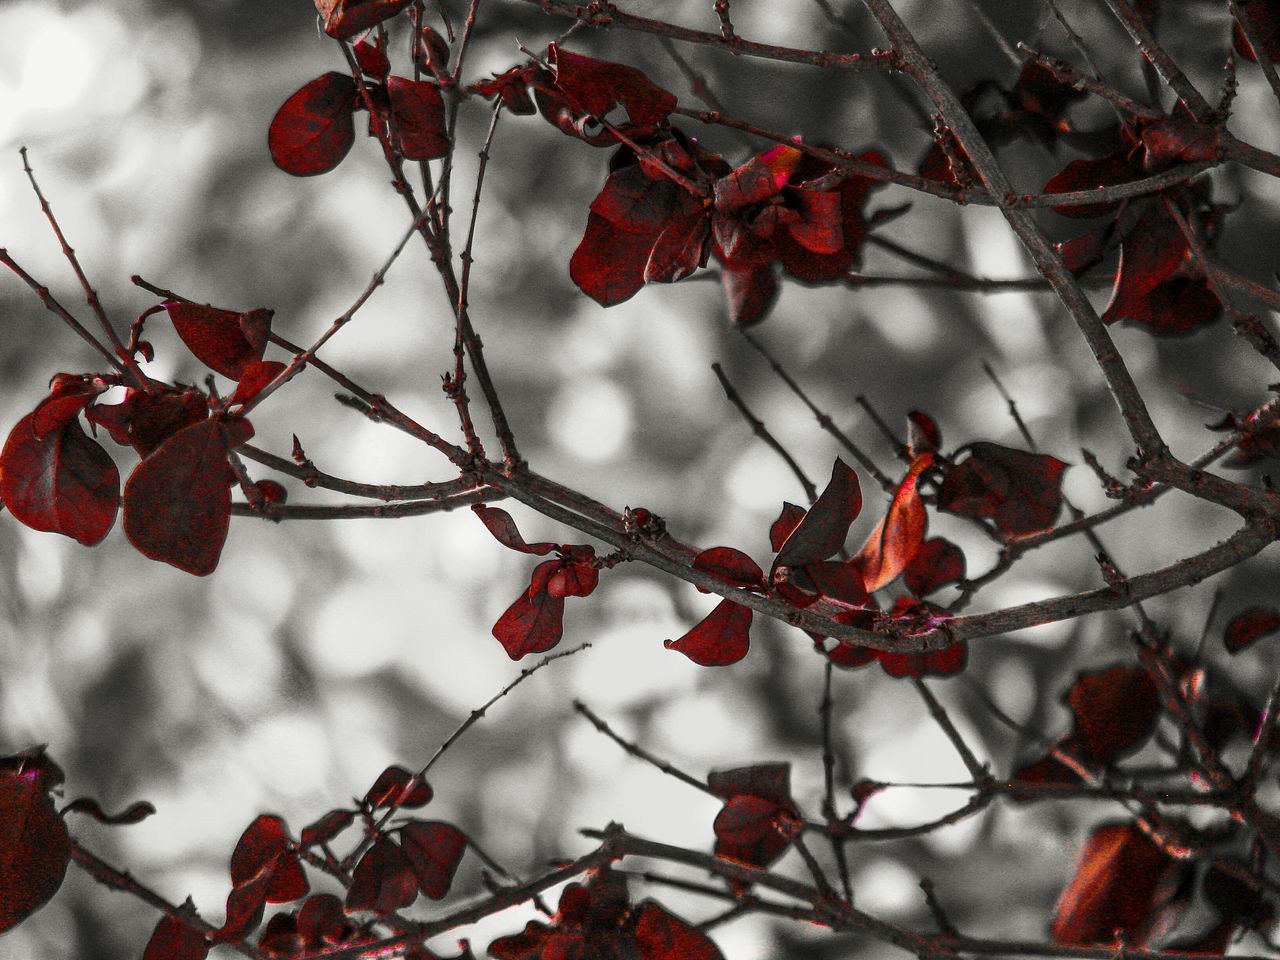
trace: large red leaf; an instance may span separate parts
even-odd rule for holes
[[[440,899],[446,895],[456,870],[467,845],[467,838],[457,827],[442,821],[413,821],[405,826],[400,834],[402,848],[412,867],[422,893],[432,899]]]
[[[869,192],[883,183],[879,180],[851,174],[830,191],[839,197],[839,246],[829,252],[837,235],[837,225],[829,222],[828,201],[807,196],[815,191],[796,189],[801,216],[776,234],[773,240],[774,253],[787,272],[797,279],[811,283],[823,283],[837,280],[859,261],[863,244],[870,229],[864,210]],[[868,151],[857,156],[857,160],[888,168],[888,161],[878,151]],[[802,164],[800,176],[808,176]]]
[[[744,658],[749,649],[749,630],[752,620],[753,610],[727,599],[721,601],[710,614],[679,639],[663,641],[665,647],[682,653],[699,665],[708,666],[722,666],[734,663]]]
[[[234,886],[241,886],[251,882],[267,863],[275,864],[263,890],[264,899],[270,903],[285,903],[301,898],[309,889],[306,877],[296,855],[288,849],[289,838],[284,821],[279,816],[259,815],[245,830],[239,840],[230,861],[230,874]]]
[[[269,333],[272,310],[258,309],[240,313],[199,304],[169,301],[166,308],[177,332],[193,355],[211,369],[233,380],[238,380],[245,372],[262,359]]]
[[[309,82],[286,99],[273,118],[268,131],[268,146],[273,162],[282,170],[294,176],[309,176],[321,174],[333,169],[344,159],[354,143],[354,124],[352,112],[357,102],[357,89],[350,75],[331,71]]]
[[[862,499],[859,481],[853,470],[838,457],[833,466],[831,478],[819,498],[783,543],[774,561],[774,569],[783,566],[802,566],[828,559],[842,547],[851,524],[861,509]]]
[[[150,393],[130,387],[121,403],[110,405],[95,404],[86,409],[86,417],[91,423],[106,428],[117,443],[131,445],[141,457],[147,457],[166,439],[185,427],[206,419],[209,414],[207,398],[193,387],[179,391],[160,386]]]
[[[547,59],[554,73],[557,88],[572,101],[578,109],[599,119],[605,119],[616,104],[622,106],[628,113],[627,127],[651,127],[664,122],[677,103],[677,98],[668,91],[654,84],[639,69],[615,63],[595,60],[563,49],[554,43],[549,46]]]
[[[1061,477],[1068,464],[1053,457],[1021,451],[988,442],[976,442],[967,446],[968,458],[947,465],[938,498],[938,508],[967,517],[991,519],[1001,534],[1011,538],[1026,536],[1051,527],[1062,505]]]
[[[389,79],[387,87],[390,103],[390,116],[400,153],[406,159],[415,161],[435,159],[448,153],[449,141],[445,127],[443,99],[438,85],[428,81],[415,81],[393,76]]]
[[[916,486],[920,474],[932,464],[932,453],[922,453],[914,459],[907,474],[898,487],[885,517],[872,532],[854,559],[863,576],[865,587],[868,591],[878,590],[900,575],[915,556],[923,541],[927,520],[924,504]]]
[[[1142,946],[1144,935],[1153,922],[1162,883],[1169,875],[1176,863],[1149,839],[1135,823],[1103,826],[1094,832],[1084,846],[1074,876],[1058,900],[1051,932],[1052,942],[1069,945],[1111,944],[1120,942],[1137,947]]]
[[[40,436],[33,427],[39,411],[21,419],[11,432],[0,454],[0,496],[15,518],[33,529],[61,533],[89,546],[101,541],[113,526],[120,501],[118,470],[106,451],[84,432],[74,414],[58,428]]]
[[[139,463],[126,483],[124,495],[124,525],[126,534],[137,549],[152,559],[164,561],[195,575],[205,575],[215,570],[229,526],[231,499],[230,486],[234,479],[227,463],[227,452],[252,437],[253,429],[245,419],[216,417],[183,429],[168,439],[149,457]]]
[[[380,837],[364,855],[352,874],[352,881],[346,897],[346,909],[350,912],[365,910],[381,914],[392,913],[412,903],[418,894],[418,882],[409,859],[393,841],[386,837]]]
[[[584,235],[570,260],[570,275],[575,284],[590,297],[606,307],[625,301],[638,292],[645,282],[645,272],[658,234],[630,232],[616,227],[601,215],[591,211]]]
[[[561,638],[563,630],[564,595],[552,596],[546,588],[551,576],[561,569],[562,563],[559,559],[546,560],[535,569],[529,589],[520,595],[494,625],[491,633],[502,644],[511,660],[517,660],[528,654],[544,652],[555,646]]]
[[[51,899],[61,885],[71,854],[70,839],[64,822],[56,813],[48,789],[50,785],[39,764],[24,768],[20,765],[0,768],[0,934],[21,922]]]
[[[209,943],[198,929],[166,913],[160,920],[154,930],[145,948],[142,960],[204,960],[210,949]]]

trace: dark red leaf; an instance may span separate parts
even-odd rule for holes
[[[874,652],[876,657],[885,673],[893,677],[951,676],[962,672],[967,663],[967,642],[960,641],[944,647],[917,653],[900,653],[878,650]]]
[[[31,427],[37,438],[43,440],[48,435],[59,431],[77,417],[79,413],[99,395],[107,389],[107,384],[99,378],[94,377],[59,374],[53,379],[50,395],[37,406],[31,417]]]
[[[400,831],[401,846],[412,867],[422,893],[432,899],[440,899],[446,895],[456,870],[467,845],[467,838],[459,829],[449,823],[438,821],[412,821]]]
[[[793,803],[790,791],[790,763],[783,762],[762,764],[711,772],[707,779],[709,790],[714,795],[727,800],[742,794],[773,801],[781,806]]]
[[[1201,883],[1205,901],[1224,919],[1231,922],[1233,928],[1239,926],[1260,931],[1274,919],[1275,909],[1261,894],[1259,890],[1217,863],[1213,863],[1208,868]],[[1249,866],[1235,861],[1234,865],[1246,874],[1251,872]]]
[[[265,862],[258,871],[242,883],[234,885],[226,900],[225,919],[223,926],[208,935],[208,940],[214,943],[233,942],[241,939],[251,932],[261,921],[266,905],[266,891],[275,869],[278,854]]]
[[[713,942],[705,935],[655,902],[645,901],[637,905],[633,917],[635,925],[634,940],[639,953],[639,960],[723,960],[723,956]]]
[[[171,915],[167,914],[160,919],[151,936],[144,951],[142,960],[204,960],[209,951],[210,947],[203,934],[196,928]]]
[[[787,272],[799,280],[811,283],[826,283],[836,281],[860,260],[862,247],[869,230],[864,209],[869,192],[883,183],[879,180],[851,174],[831,191],[839,196],[841,247],[827,254],[814,249],[815,235],[806,224],[804,206],[807,201],[800,201],[802,218],[791,223],[786,230],[778,231],[773,240],[774,253]],[[868,151],[856,156],[858,160],[888,168],[888,161],[878,151]],[[801,242],[797,229],[809,242]],[[797,189],[796,193],[799,197],[808,191]],[[834,237],[834,225],[829,230]]]
[[[363,856],[355,869],[346,899],[347,912],[368,910],[385,916],[411,904],[418,895],[418,883],[411,864],[404,852],[390,838],[380,837]]]
[[[258,496],[261,500],[270,505],[283,504],[287,501],[288,495],[287,491],[280,483],[267,479],[254,482],[253,486]]]
[[[1248,5],[1246,14],[1252,35],[1262,49],[1262,55],[1267,59],[1274,62],[1280,62],[1280,6],[1273,0],[1262,0],[1262,2],[1253,2]],[[1259,54],[1250,43],[1239,23],[1233,23],[1233,43],[1235,51],[1242,57],[1254,63],[1259,62]]]
[[[653,127],[664,122],[677,103],[677,97],[654,84],[639,69],[605,61],[600,61],[567,51],[553,43],[549,46],[547,59],[555,75],[556,86],[581,111],[603,120],[616,105],[621,105],[628,113],[628,127],[639,128]]]
[[[1220,129],[1215,125],[1199,123],[1187,116],[1175,112],[1175,115],[1146,125],[1142,130],[1140,138],[1145,154],[1144,163],[1147,169],[1153,171],[1167,168],[1179,162],[1190,163],[1216,160],[1220,151]]]
[[[1058,900],[1050,937],[1054,943],[1080,946],[1123,942],[1137,946],[1142,944],[1144,934],[1151,921],[1161,883],[1176,864],[1133,823],[1104,826],[1094,831],[1083,848],[1074,876]]]
[[[242,404],[250,401],[277,376],[286,369],[286,365],[278,360],[252,362],[243,369],[236,389],[231,399],[230,404]]]
[[[385,52],[379,44],[363,39],[351,48],[362,73],[372,79],[381,82],[387,79],[390,69],[390,64]]]
[[[938,452],[942,442],[940,430],[936,422],[928,415],[919,411],[911,411],[908,415],[908,441],[912,458],[924,453]]]
[[[287,98],[272,119],[268,133],[268,146],[273,162],[283,171],[295,176],[311,176],[326,173],[342,162],[354,143],[354,124],[352,112],[357,103],[357,89],[350,75],[331,71],[311,81]]]
[[[550,542],[526,543],[508,512],[502,509],[480,504],[474,504],[472,510],[495,538],[502,544],[510,549],[527,554],[544,555],[556,549],[558,545]]]
[[[815,254],[832,255],[841,251],[844,246],[842,195],[836,190],[796,189],[795,196],[800,214],[800,218],[789,223],[787,228],[792,238],[801,246]]]
[[[230,486],[234,479],[226,460],[229,451],[252,437],[253,429],[245,419],[217,417],[187,427],[170,437],[150,456],[138,464],[126,484],[124,495],[124,525],[126,534],[137,549],[152,559],[164,561],[195,575],[205,575],[215,570],[229,526],[231,498]]]
[[[400,153],[406,159],[415,161],[435,159],[447,153],[449,148],[448,134],[445,128],[443,99],[438,84],[427,81],[416,81],[394,76],[388,80],[387,87],[390,104],[390,119]]]
[[[789,791],[789,764],[767,764],[712,773],[708,778],[708,785],[712,793],[727,799],[713,826],[716,837],[715,855],[759,867],[769,865],[784,852],[799,831],[800,817]]]
[[[789,502],[784,502],[780,515],[771,526],[769,534],[771,548],[775,553],[779,551],[784,543],[803,519],[806,513],[804,508]]]
[[[258,941],[259,950],[271,957],[291,957],[302,953],[304,948],[303,941],[298,931],[297,918],[288,913],[277,913],[270,918]]]
[[[316,821],[304,828],[301,833],[300,842],[301,846],[308,847],[329,842],[354,822],[354,813],[346,809],[336,809],[330,811]]]
[[[1060,760],[1050,751],[1039,759],[1016,769],[1012,779],[1016,782],[1047,785],[1078,785],[1081,781],[1080,776],[1069,766]],[[1075,752],[1071,740],[1064,740],[1058,744],[1059,748],[1069,753]],[[1020,799],[1015,792],[1014,799]]]
[[[1232,619],[1224,631],[1224,644],[1229,654],[1237,654],[1259,640],[1270,636],[1280,630],[1280,610],[1270,607],[1253,607],[1242,612]]]
[[[318,12],[323,17],[325,33],[336,39],[345,40],[392,17],[408,6],[411,0],[313,0]]]
[[[273,311],[258,309],[242,313],[197,304],[172,302],[166,303],[166,308],[180,337],[194,356],[211,369],[233,380],[238,380],[248,368],[262,359]]]
[[[1021,451],[988,442],[977,442],[968,446],[968,457],[963,461],[949,463],[944,469],[944,477],[938,497],[939,508],[962,516],[991,519],[1001,534],[1011,538],[1023,537],[1051,527],[1062,505],[1061,476],[1067,465],[1054,457]]]
[[[1105,765],[1137,747],[1152,734],[1159,716],[1159,699],[1156,686],[1144,669],[1125,666],[1118,666],[1105,671],[1081,674],[1066,696],[1066,700],[1073,712],[1076,724],[1072,739],[1083,759],[1094,764]]]
[[[1177,274],[1145,294],[1134,297],[1124,296],[1112,300],[1102,318],[1109,324],[1121,319],[1143,327],[1150,333],[1161,336],[1180,336],[1193,333],[1217,320],[1221,315],[1222,303],[1205,278],[1192,276],[1184,272]]]
[[[605,218],[593,212],[589,214],[586,230],[570,261],[570,277],[582,291],[606,308],[629,299],[644,285],[646,268],[657,237],[656,233],[635,233],[617,228]]]
[[[786,144],[780,144],[756,156],[713,183],[714,205],[721,213],[732,213],[748,205],[758,203],[778,194],[786,184],[803,156],[802,152]]]
[[[721,601],[710,614],[678,640],[664,640],[664,646],[682,653],[699,665],[708,666],[722,666],[734,663],[745,657],[749,649],[749,632],[753,611],[749,608],[726,599]]]
[[[575,549],[586,554],[580,558],[562,560],[558,569],[554,571],[546,581],[546,593],[553,598],[561,598],[569,596],[586,596],[593,592],[599,581],[599,568],[593,564],[594,552],[593,548],[580,546]]]
[[[162,387],[151,393],[129,387],[123,402],[112,405],[92,405],[86,409],[86,417],[92,423],[106,428],[117,443],[131,445],[141,457],[146,458],[169,437],[183,428],[204,420],[209,416],[208,403],[203,394],[193,388],[180,391]]]
[[[593,201],[590,208],[591,212],[603,217],[614,227],[632,233],[656,235],[665,229],[674,217],[685,218],[697,208],[696,201],[684,189],[668,179],[655,179],[646,174],[639,163],[631,163],[614,170],[608,177],[601,191]]]
[[[308,892],[308,882],[296,855],[288,849],[289,841],[287,829],[283,820],[278,816],[260,815],[245,830],[238,842],[230,862],[230,874],[234,886],[242,886],[252,882],[267,864],[274,864],[263,890],[263,898],[270,903],[286,903],[300,898]]]
[[[925,540],[905,570],[904,581],[911,593],[918,597],[923,597],[950,583],[963,580],[966,573],[966,563],[964,554],[955,544],[944,538],[939,537]]]
[[[802,568],[791,568],[791,584],[803,590],[847,606],[860,607],[868,603],[869,597],[860,567],[853,561],[830,561],[806,565]]]
[[[74,414],[58,429],[39,437],[33,427],[34,413],[20,420],[10,434],[0,454],[0,497],[17,520],[36,530],[61,533],[89,546],[99,543],[113,527],[120,500],[118,470],[106,451],[84,432]]]
[[[853,560],[862,573],[866,591],[876,591],[898,577],[915,556],[923,541],[927,520],[924,504],[916,487],[920,474],[932,464],[933,454],[923,453],[916,456],[904,478],[899,485],[885,517],[872,532]]]
[[[61,885],[71,854],[70,838],[64,822],[56,813],[48,790],[54,785],[36,755],[31,755],[32,763],[28,766],[24,761],[25,755],[19,755],[14,766],[0,766],[0,934],[23,921],[52,898]]]
[[[354,938],[360,930],[346,917],[341,899],[331,894],[317,894],[308,898],[298,912],[297,919],[298,931],[307,947],[314,950],[334,944],[346,943]]]
[[[716,547],[700,552],[691,564],[694,569],[709,573],[734,586],[745,588],[762,587],[764,574],[760,567],[747,555],[733,548],[725,547]],[[709,592],[699,587],[700,592]]]
[[[85,814],[102,823],[110,825],[128,825],[140,822],[156,812],[154,805],[146,801],[134,802],[118,814],[109,814],[104,811],[97,801],[91,798],[83,797],[72,801],[59,812],[63,816],[72,812]]]
[[[657,236],[646,263],[644,274],[644,281],[668,283],[682,280],[707,263],[710,249],[709,220],[700,210],[688,216],[672,218]]]
[[[391,765],[382,772],[364,797],[363,803],[370,811],[394,806],[415,809],[426,805],[433,798],[433,790],[425,780],[415,779],[413,774],[398,765]],[[411,782],[413,787],[409,789]]]
[[[838,457],[834,463],[830,480],[818,499],[785,541],[775,557],[774,569],[783,566],[801,566],[826,560],[841,548],[847,536],[849,528],[861,509],[862,499],[859,481],[853,470]]]
[[[1044,185],[1042,192],[1048,194],[1094,190],[1139,179],[1146,175],[1140,160],[1132,156],[1129,151],[1120,151],[1095,159],[1085,159],[1073,161]],[[1113,210],[1121,200],[1098,203],[1053,207],[1054,211],[1064,216],[1076,218],[1091,218],[1105,215]]]
[[[495,939],[487,948],[488,955],[496,960],[540,960],[544,949],[552,940],[564,936],[554,929],[536,921],[529,921],[521,933]],[[573,955],[563,952],[557,955],[562,956],[569,960],[574,960]]]
[[[562,637],[564,602],[563,596],[551,596],[546,589],[546,583],[553,574],[561,568],[561,561],[554,559],[543,562],[535,569],[530,589],[520,595],[495,624],[492,630],[494,637],[500,641],[511,660],[517,660],[528,654],[544,652],[555,646]]]
[[[724,263],[721,270],[721,279],[726,298],[729,321],[736,327],[744,328],[752,326],[762,321],[775,302],[779,291],[777,279],[772,268],[767,265],[736,266]]]

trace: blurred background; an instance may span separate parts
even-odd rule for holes
[[[93,795],[111,810],[147,798],[159,812],[132,828],[74,825],[85,844],[177,902],[190,895],[206,919],[221,921],[230,850],[255,813],[278,812],[296,829],[363,792],[390,762],[416,770],[462,720],[518,673],[489,629],[527,582],[534,560],[502,549],[467,512],[406,520],[268,523],[236,518],[217,572],[201,580],[141,557],[117,529],[95,550],[0,519],[0,754],[43,743],[68,772],[67,796]],[[335,173],[295,180],[271,165],[264,134],[279,103],[309,79],[344,64],[305,0],[0,1],[0,244],[70,307],[84,302],[21,172],[21,144],[119,330],[152,303],[130,274],[224,308],[273,307],[277,332],[309,343],[351,302],[409,223],[373,144],[363,138]],[[608,156],[531,117],[504,117],[498,128],[478,226],[471,309],[523,451],[537,470],[619,508],[645,505],[688,543],[735,545],[767,561],[767,531],[783,500],[803,501],[796,479],[730,408],[709,367],[716,360],[820,487],[839,449],[727,323],[717,282],[654,286],[606,311],[575,290],[567,270]],[[576,830],[614,820],[655,839],[709,850],[718,803],[622,753],[572,712],[580,697],[625,735],[700,778],[712,769],[791,759],[794,795],[816,817],[823,784],[817,725],[823,666],[802,633],[756,620],[750,657],[730,669],[705,669],[662,647],[711,609],[710,599],[641,567],[609,572],[592,598],[569,601],[563,648],[590,640],[592,649],[541,671],[501,702],[435,766],[430,817],[454,821],[511,870],[530,877],[547,861],[591,848]],[[1047,293],[970,294],[896,286],[855,291],[789,283],[759,336],[835,421],[892,473],[891,451],[853,401],[864,394],[895,428],[912,408],[937,418],[948,450],[978,438],[1024,446],[981,361],[997,369],[1043,450],[1077,465],[1086,446],[1116,473],[1128,455],[1118,418],[1075,327]],[[858,906],[897,921],[930,926],[917,882],[928,875],[960,928],[973,935],[1041,937],[1089,825],[1123,812],[1095,804],[996,805],[983,816],[919,839],[852,850]],[[914,170],[932,138],[907,84],[884,77],[740,60],[695,48],[684,51],[734,117],[853,150],[880,147],[899,168]],[[934,684],[971,746],[1003,776],[1036,749],[994,722],[973,684],[1024,724],[1056,737],[1070,721],[1058,698],[1078,672],[1132,659],[1126,615],[1103,615],[975,642],[965,678]],[[411,245],[373,298],[322,356],[449,437],[455,418],[438,387],[453,343],[448,306],[421,245]],[[1264,400],[1269,374],[1222,322],[1190,339],[1156,341],[1141,330],[1112,331],[1176,454],[1191,459],[1216,440],[1202,425]],[[837,776],[843,810],[854,780],[963,781],[964,769],[909,687],[873,667],[837,675]],[[286,457],[295,433],[320,470],[361,481],[417,483],[451,476],[442,458],[334,403],[328,382],[308,372],[254,416],[260,446]],[[902,0],[896,6],[957,89],[1018,74],[972,6],[976,3],[1006,39],[1073,56],[1039,3]],[[138,957],[157,916],[71,871],[59,897],[0,942],[4,959]],[[987,277],[1030,276],[1034,270],[997,214],[887,187],[872,194],[870,209],[913,205],[881,232],[902,245]],[[12,276],[0,277],[0,425],[6,431],[40,400],[52,373],[92,369],[93,355]],[[1234,529],[1229,516],[1174,494],[1101,530],[1120,569],[1141,573],[1203,548]],[[884,42],[857,3],[836,26],[816,3],[734,0],[740,35],[808,48],[855,52]],[[1269,281],[1280,231],[1280,195],[1259,176],[1230,166],[1213,174],[1216,200],[1239,204],[1220,243],[1225,262]],[[1219,588],[1225,613],[1275,595],[1275,558],[1269,554],[1226,576],[1149,605],[1180,647],[1193,650]],[[1072,539],[1037,552],[977,598],[978,611],[1097,585],[1090,546]],[[482,6],[467,79],[502,71],[567,28],[518,2],[491,0]],[[728,958],[886,956],[889,950],[751,916],[714,931]],[[1165,4],[1168,48],[1213,100],[1230,39],[1222,3]],[[581,32],[570,48],[637,66],[696,108],[691,88],[654,37]],[[1133,47],[1098,3],[1062,4],[1116,86],[1143,95]],[[1244,64],[1232,130],[1262,148],[1280,148],[1276,105],[1255,66]],[[960,791],[893,790],[870,803],[860,825],[914,824],[963,803]],[[469,197],[489,108],[478,101],[462,106],[455,197]],[[1002,155],[1019,188],[1033,191],[1075,154],[1016,144]],[[161,321],[150,323],[155,376],[191,381],[204,375]],[[709,1],[633,0],[620,8],[717,30]],[[961,543],[973,574],[994,561],[993,545],[953,517],[931,517],[931,531]],[[681,125],[736,164],[766,146],[689,122]],[[1270,682],[1265,650],[1253,649],[1230,664],[1233,681],[1258,696]],[[1107,504],[1088,468],[1074,468],[1064,482],[1070,499],[1087,512]],[[521,928],[530,911],[515,909],[465,932],[478,947]],[[576,540],[575,534],[516,506],[510,509],[528,539]],[[679,891],[656,891],[675,912],[701,920],[719,907]],[[850,540],[858,544],[888,505],[864,476],[867,504]],[[867,273],[910,272],[888,253],[868,247]],[[478,866],[468,857],[454,890],[477,892]],[[293,503],[333,501],[286,478]],[[1075,235],[1079,225],[1044,214],[1055,240]],[[1086,103],[1072,120],[1108,122],[1107,111]]]

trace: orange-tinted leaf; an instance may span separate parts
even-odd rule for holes
[[[781,566],[801,566],[826,560],[840,549],[848,533],[849,528],[861,509],[862,499],[859,481],[853,470],[838,457],[834,463],[830,480],[817,500],[781,546],[774,561],[774,568]]]
[[[664,641],[664,646],[682,653],[699,665],[708,666],[722,666],[734,663],[744,658],[749,649],[749,632],[753,611],[749,608],[726,599],[721,601],[710,614],[679,639]]]
[[[196,304],[169,301],[166,308],[180,337],[194,356],[211,369],[233,380],[238,380],[247,368],[261,360],[265,349],[272,315],[271,310],[259,309],[242,313]]]
[[[1229,653],[1237,654],[1259,640],[1272,635],[1280,630],[1280,611],[1272,607],[1253,607],[1242,612],[1232,619],[1224,631],[1224,645]]]
[[[908,439],[910,451],[913,458],[923,453],[929,453],[936,452],[940,449],[942,441],[940,430],[936,422],[928,415],[920,411],[911,411],[908,415]]]
[[[272,119],[268,133],[268,146],[273,162],[285,172],[298,177],[322,174],[335,168],[345,157],[354,143],[354,124],[352,112],[357,102],[357,89],[350,75],[331,71],[309,82],[286,99]]]
[[[216,417],[187,427],[170,437],[153,454],[138,464],[124,488],[124,529],[131,542],[141,553],[196,575],[210,574],[216,567],[229,526],[231,499],[230,486],[234,478],[227,463],[227,452],[253,436],[252,426],[244,419]]]
[[[56,813],[48,789],[53,786],[38,763],[26,764],[22,756],[8,759],[17,762],[0,766],[0,934],[20,923],[51,899],[61,885],[71,853],[69,835],[64,822]]]
[[[448,153],[449,141],[445,127],[443,99],[438,85],[428,81],[416,81],[394,76],[388,80],[387,88],[390,104],[390,119],[400,153],[406,159],[415,161],[435,159]]]
[[[432,899],[440,899],[446,895],[456,870],[467,845],[467,838],[458,828],[449,823],[438,821],[412,821],[400,831],[401,846],[411,865],[422,893]]]
[[[899,485],[886,516],[875,528],[854,559],[862,573],[866,589],[872,591],[879,589],[899,576],[914,557],[922,544],[927,522],[925,507],[916,486],[920,474],[932,464],[932,453],[922,453],[914,459],[907,474]]]

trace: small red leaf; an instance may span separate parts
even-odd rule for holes
[[[664,646],[682,653],[698,664],[704,666],[722,666],[734,663],[745,657],[749,648],[749,632],[753,611],[749,608],[726,599],[721,601],[710,614],[679,639],[664,641]]]
[[[208,934],[209,941],[216,943],[237,941],[249,934],[261,921],[266,903],[266,890],[275,868],[277,856],[266,861],[257,872],[240,884],[234,885],[226,901],[224,926]]]
[[[324,20],[324,31],[331,37],[342,40],[349,39],[356,34],[392,17],[408,6],[411,0],[314,0],[317,10]]]
[[[789,763],[759,765],[712,773],[708,778],[708,785],[712,793],[727,800],[714,823],[716,839],[715,852],[717,856],[760,867],[769,865],[784,852],[800,828],[800,816],[789,793]]]
[[[812,507],[787,538],[778,552],[774,562],[774,569],[783,566],[801,566],[826,560],[837,552],[843,544],[850,526],[860,511],[862,502],[860,485],[855,472],[837,457],[828,484]]]
[[[456,870],[467,845],[467,838],[458,828],[446,822],[434,821],[429,822],[413,821],[400,831],[401,846],[412,867],[422,893],[432,899],[440,899],[446,895]]]
[[[472,510],[494,537],[502,544],[510,549],[527,554],[544,555],[556,549],[558,545],[550,542],[527,543],[522,537],[509,513],[502,509],[474,503]]]
[[[354,822],[354,814],[351,810],[343,809],[336,809],[328,812],[318,820],[309,825],[302,830],[300,840],[301,846],[308,847],[329,842]]]
[[[779,144],[764,153],[754,157],[717,181],[713,185],[715,208],[723,213],[732,213],[748,205],[761,202],[779,193],[804,155],[801,151],[785,144]]]
[[[171,915],[167,914],[160,919],[144,951],[142,960],[203,960],[208,954],[210,947],[203,934],[196,928]]]
[[[51,899],[61,886],[71,854],[70,838],[64,822],[56,813],[48,789],[52,786],[38,762],[28,766],[20,756],[17,764],[0,766],[0,934],[20,923]]]
[[[920,474],[932,464],[933,454],[923,453],[916,456],[907,474],[899,485],[885,517],[872,532],[854,559],[862,573],[866,589],[870,591],[878,590],[896,578],[909,564],[922,544],[927,522],[925,507],[916,486]]]
[[[836,190],[822,190],[798,189],[795,194],[799,208],[800,218],[789,223],[787,228],[792,238],[803,247],[815,254],[830,255],[840,252],[844,246],[841,194]]]
[[[495,624],[492,630],[493,635],[502,644],[511,660],[517,660],[531,653],[539,653],[553,648],[561,638],[563,630],[564,597],[550,595],[546,588],[547,581],[561,566],[561,560],[553,559],[542,562],[535,570],[530,589],[520,595]]]
[[[352,113],[357,101],[357,89],[350,75],[331,71],[311,81],[287,98],[274,116],[268,131],[268,146],[273,162],[283,171],[295,176],[312,176],[331,171],[344,159],[354,143],[354,125]]]
[[[252,426],[244,419],[216,417],[185,428],[172,436],[135,468],[124,489],[124,525],[126,534],[137,549],[152,559],[164,561],[195,575],[205,575],[215,570],[229,526],[231,498],[230,485],[234,478],[227,463],[227,452],[253,436]]]
[[[388,81],[387,88],[390,104],[390,119],[401,155],[406,159],[415,161],[435,159],[446,154],[449,148],[449,139],[445,128],[443,99],[438,85],[428,81],[415,81],[393,76]]]
[[[1232,619],[1224,631],[1224,644],[1229,654],[1237,654],[1259,640],[1272,635],[1280,630],[1280,610],[1270,607],[1253,607],[1242,612]]]
[[[262,359],[272,315],[271,310],[259,309],[242,313],[191,303],[167,302],[166,308],[180,337],[193,355],[212,370],[234,380],[239,380],[245,370]]]
[[[699,210],[688,217],[673,217],[657,236],[645,266],[644,277],[645,282],[675,282],[686,278],[699,268],[706,265],[710,249],[710,228],[708,218]]]
[[[950,583],[963,580],[966,573],[966,562],[964,554],[955,544],[944,538],[939,537],[924,541],[904,572],[904,582],[911,593],[918,597],[924,597]]]
[[[381,45],[363,39],[352,46],[352,52],[360,68],[362,74],[376,81],[386,81],[390,70],[390,64],[386,54]]]
[[[398,765],[391,765],[380,774],[365,796],[363,802],[368,809],[374,810],[396,806],[415,809],[427,804],[433,798],[433,791],[429,784]]]
[[[1159,716],[1159,698],[1155,683],[1143,668],[1118,666],[1107,670],[1081,674],[1065,698],[1074,715],[1076,726],[1072,739],[1082,758],[1093,764],[1105,765],[1137,747],[1152,734]]]
[[[748,264],[744,266],[732,265],[726,262],[722,265],[721,279],[726,298],[728,317],[733,326],[743,328],[750,327],[762,321],[775,302],[779,291],[778,282],[772,268],[766,264]]]
[[[784,502],[782,509],[778,517],[771,526],[769,534],[771,548],[775,553],[779,551],[787,539],[803,519],[806,513],[804,508],[789,502]]]
[[[639,960],[723,960],[722,954],[707,936],[653,901],[645,901],[637,905],[633,915],[635,924],[634,941],[639,953]]]
[[[237,387],[231,399],[230,404],[240,404],[247,403],[255,397],[277,376],[286,369],[286,364],[279,361],[270,360],[250,363],[242,370]]]
[[[763,571],[748,555],[733,548],[725,547],[714,547],[699,553],[692,563],[693,568],[710,574],[734,586],[745,588],[759,588],[763,586]],[[700,592],[709,592],[699,587]]]
[[[707,779],[709,790],[713,795],[726,799],[743,794],[759,797],[783,805],[791,803],[790,784],[790,763],[767,763],[711,772]]]
[[[230,872],[233,885],[238,887],[251,883],[267,864],[274,864],[261,894],[268,903],[284,903],[299,899],[308,892],[308,882],[296,855],[288,849],[289,839],[284,821],[278,816],[260,815],[245,830],[238,842],[230,862]]]
[[[408,857],[393,841],[381,836],[363,856],[353,872],[351,885],[346,898],[346,909],[350,912],[365,910],[384,915],[392,913],[411,904],[418,895],[418,882]]]

